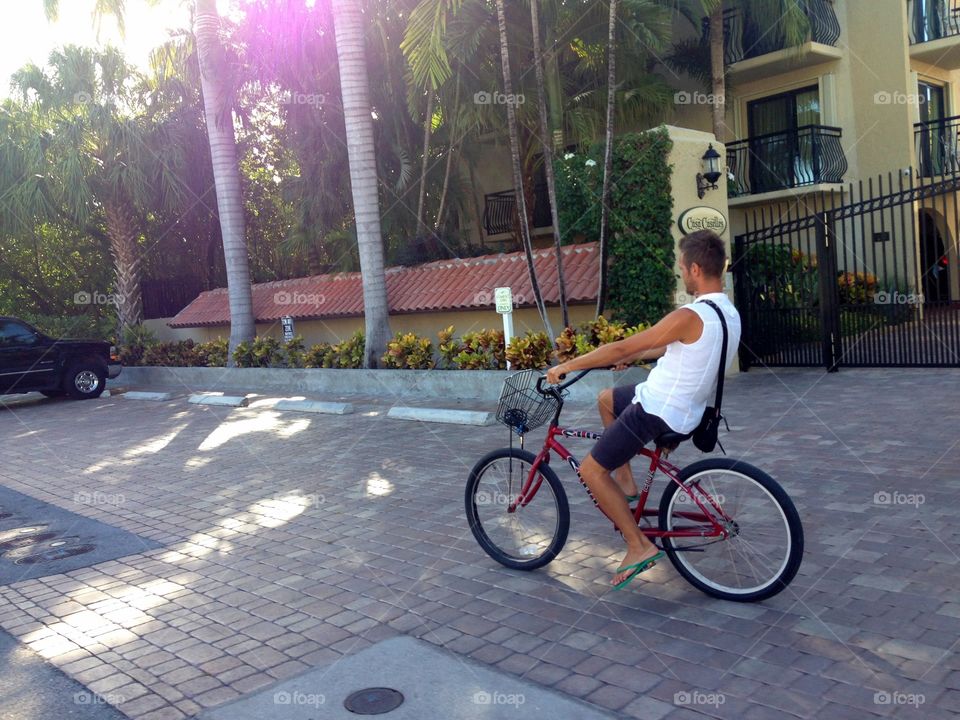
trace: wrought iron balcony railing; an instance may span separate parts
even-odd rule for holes
[[[841,144],[842,132],[840,128],[808,124],[795,130],[757,136],[727,144],[728,187],[730,196],[735,197],[800,187],[822,183],[841,183],[848,166]]]
[[[933,177],[960,173],[960,115],[915,124],[915,145],[917,170],[920,177]]]
[[[908,0],[908,12],[910,40],[911,45],[937,40],[942,38],[960,35],[960,0]]]
[[[516,202],[514,189],[503,191],[486,195],[483,217],[483,223],[484,229],[488,235],[493,235],[513,232],[516,215]],[[537,183],[534,189],[533,228],[544,228],[552,226],[552,218],[546,183]]]
[[[750,14],[735,8],[724,12],[725,58],[727,65],[781,50],[788,47],[784,34],[754,19]],[[836,47],[841,33],[841,28],[834,9],[832,0],[792,0],[801,5],[810,23],[810,40],[816,42]]]

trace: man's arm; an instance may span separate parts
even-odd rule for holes
[[[643,357],[660,357],[665,351],[665,347],[674,341],[693,342],[698,338],[702,330],[702,322],[696,313],[686,308],[681,308],[670,313],[654,326],[623,340],[604,345],[591,352],[549,369],[547,374],[549,383],[556,384],[560,381],[560,376],[576,370],[619,365]]]

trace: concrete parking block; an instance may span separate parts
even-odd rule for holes
[[[173,394],[169,392],[134,391],[128,391],[122,395],[129,399],[137,400],[158,401],[168,401],[172,399]]]
[[[215,406],[242,407],[247,407],[249,400],[247,397],[209,394],[195,394],[190,396],[188,402],[191,404]]]
[[[486,426],[494,424],[495,418],[492,413],[479,411],[458,410],[435,408],[429,408],[397,406],[390,409],[387,414],[388,418],[404,420],[411,420],[425,422],[480,426]]]
[[[350,403],[328,402],[304,400],[295,400],[285,399],[278,402],[273,406],[276,410],[339,415],[350,414],[354,412],[354,406]]]

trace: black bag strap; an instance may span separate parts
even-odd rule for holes
[[[720,412],[723,388],[728,345],[728,331],[725,319],[723,313],[719,307],[711,300],[704,299],[699,301],[707,304],[715,310],[720,320],[723,334],[721,352],[718,373],[716,398],[714,406],[718,417],[720,417]]]

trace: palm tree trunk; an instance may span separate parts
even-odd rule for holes
[[[462,138],[457,137],[457,124],[455,120],[459,112],[461,81],[460,73],[458,71],[455,89],[454,103],[449,118],[448,123],[448,146],[444,177],[434,229],[434,234],[438,233],[443,223],[452,168],[453,160],[458,150]],[[444,112],[445,118],[448,113]]]
[[[201,72],[201,86],[216,189],[218,210],[222,234],[231,322],[228,362],[228,367],[233,365],[233,351],[240,342],[253,340],[256,331],[253,313],[248,251],[246,241],[244,212],[231,109],[228,105],[229,95],[225,77],[226,63],[220,37],[220,23],[215,0],[196,0],[195,7],[194,29]]]
[[[427,235],[428,231],[424,217],[424,208],[426,196],[430,149],[432,134],[432,120],[434,109],[435,94],[431,89],[428,93],[428,98],[424,126],[423,152],[417,212],[417,234],[423,236]]]
[[[539,21],[538,0],[530,0],[535,70],[541,128],[541,140],[549,201],[551,208],[551,218],[553,223],[558,280],[558,291],[562,317],[563,328],[570,326],[563,267],[563,260],[561,244],[561,230],[558,213],[553,160],[553,152],[547,108]]]
[[[390,335],[379,205],[377,169],[366,60],[361,6],[354,0],[333,0],[332,6],[339,64],[340,79],[361,270],[364,302],[365,328],[365,367],[375,368],[385,350]]]
[[[140,270],[140,261],[137,243],[137,221],[133,212],[125,201],[119,200],[108,204],[104,207],[111,250],[114,260],[116,279],[116,295],[119,326],[117,335],[122,339],[126,336],[127,332],[143,322],[143,315]]]
[[[725,66],[724,47],[725,43],[724,32],[724,11],[723,2],[720,2],[711,14],[709,19],[711,70],[712,80],[712,94],[713,98],[712,113],[714,135],[719,142],[725,142]]]
[[[504,0],[496,0],[501,48],[501,62],[504,81],[504,92],[507,98],[507,110],[513,174],[521,237],[526,258],[531,285],[537,307],[546,331],[551,339],[556,337],[550,323],[537,279],[532,248],[532,240],[522,177],[518,125],[515,105],[512,100],[513,92],[509,56]]]
[[[606,121],[606,141],[601,203],[601,220],[599,244],[600,265],[596,313],[598,317],[603,313],[607,291],[609,243],[608,239],[609,211],[612,171],[615,99],[616,93],[616,36],[617,0],[610,0],[608,35],[608,91]]]

